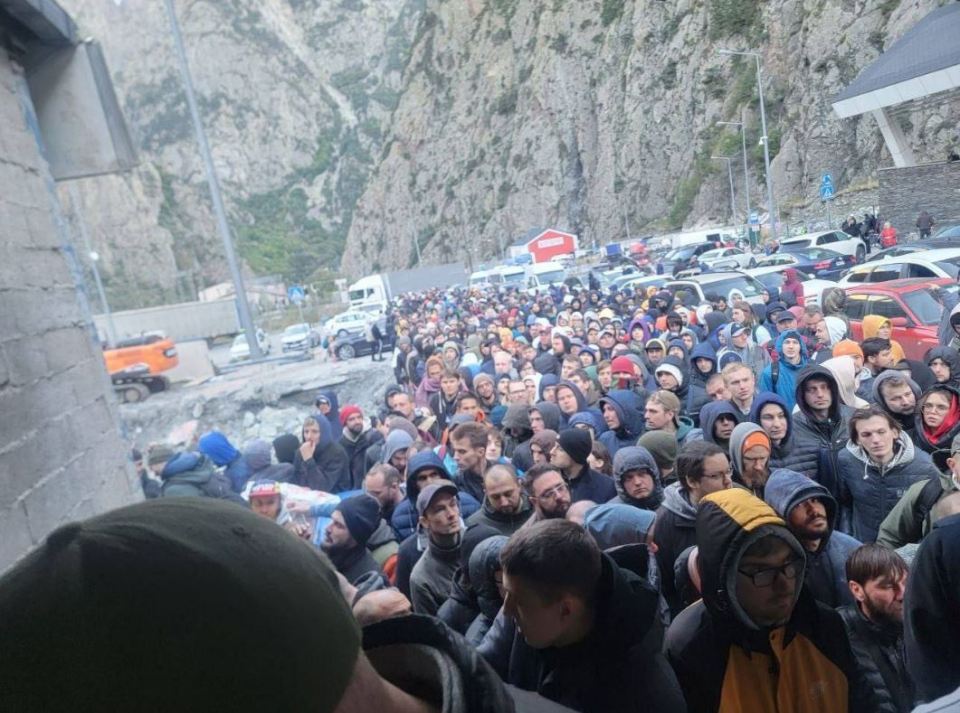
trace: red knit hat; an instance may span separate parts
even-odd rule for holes
[[[634,363],[627,356],[618,356],[613,359],[611,363],[611,373],[628,373],[636,375],[636,371]]]
[[[352,415],[357,414],[363,415],[363,413],[359,406],[353,405],[345,405],[340,409],[339,416],[339,420],[342,427],[344,427],[348,418]]]

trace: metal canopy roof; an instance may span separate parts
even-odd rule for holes
[[[910,29],[871,64],[866,67],[854,81],[834,98],[832,105],[837,114],[842,118],[850,117],[951,89],[960,86],[960,3],[950,3],[931,12]]]

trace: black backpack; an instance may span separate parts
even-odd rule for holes
[[[918,538],[922,536],[923,530],[923,526],[931,510],[943,494],[943,489],[938,477],[932,477],[926,482],[921,490],[913,509],[915,530],[918,534]]]

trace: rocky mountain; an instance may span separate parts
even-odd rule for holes
[[[718,121],[745,121],[752,205],[765,210],[755,67],[751,59],[719,55],[719,48],[749,48],[761,51],[774,184],[781,214],[789,218],[820,212],[814,200],[821,172],[830,171],[840,191],[872,203],[870,188],[877,167],[891,163],[873,118],[839,121],[828,99],[940,0],[433,0],[176,0],[206,124],[242,256],[252,272],[303,280],[413,265],[418,241],[424,262],[488,259],[531,226],[550,225],[575,230],[587,244],[694,224],[730,222],[726,166],[710,156],[740,154],[737,128],[717,126]],[[130,175],[80,181],[80,210],[101,253],[111,298],[124,306],[185,297],[226,274],[161,3],[129,0],[61,0],[89,34],[102,40],[129,123],[140,145],[142,165]],[[959,108],[954,104],[906,105],[896,112],[921,160],[939,160],[955,138]],[[743,202],[743,170],[734,162],[738,209]]]

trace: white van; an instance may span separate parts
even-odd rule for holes
[[[561,265],[551,261],[528,266],[526,270],[528,292],[532,295],[540,291],[547,289],[550,285],[558,285],[563,284],[567,276],[566,271]]]
[[[502,266],[495,271],[501,276],[503,286],[510,287],[523,288],[526,278],[526,271],[523,266]]]

